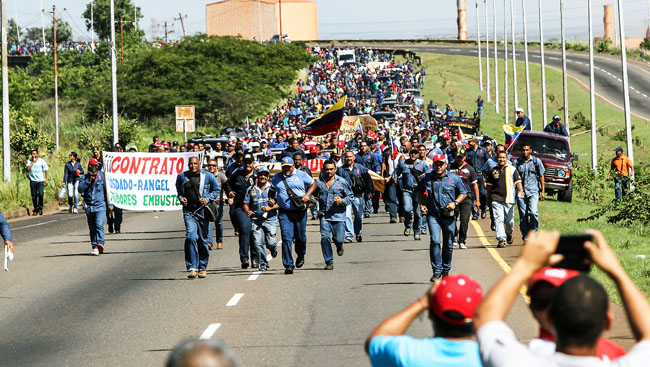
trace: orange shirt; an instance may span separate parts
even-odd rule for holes
[[[633,168],[633,163],[627,156],[623,155],[620,158],[618,157],[613,158],[611,162],[611,169],[615,171],[615,172],[624,176],[628,176],[629,174],[628,168],[634,169]]]

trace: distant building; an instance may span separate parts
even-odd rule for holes
[[[286,34],[292,40],[318,40],[317,13],[317,2],[310,0],[223,0],[206,4],[206,34],[211,35],[239,35],[245,39],[259,39],[261,34],[262,41],[267,41],[275,35],[279,34],[282,27],[282,34]]]

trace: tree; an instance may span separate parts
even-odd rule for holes
[[[143,18],[140,7],[134,7],[133,3],[129,0],[115,0],[114,7],[116,26],[116,32],[119,32],[119,19],[125,20],[124,27],[124,33],[136,34],[135,29],[134,20],[138,21]],[[92,0],[93,24],[94,30],[101,40],[109,40],[111,27],[110,20],[110,0]],[[87,3],[86,10],[82,15],[85,18],[87,30],[91,31],[91,3]],[[144,33],[141,29],[137,33],[138,36],[143,37]]]
[[[640,44],[640,48],[641,48],[645,50],[650,50],[650,37],[645,37],[647,38],[644,38],[642,43]]]
[[[42,28],[38,27],[30,27],[32,28],[27,28],[25,34],[25,40],[31,42],[35,43],[39,43],[42,42]]]
[[[72,40],[72,31],[70,25],[66,21],[61,19],[57,19],[57,43],[61,43],[66,42]],[[51,27],[45,29],[46,42],[53,43],[53,26],[49,26]]]
[[[20,36],[22,32],[22,28],[20,28],[17,24],[14,19],[9,19],[8,21],[7,42],[10,44],[16,44],[20,43]]]

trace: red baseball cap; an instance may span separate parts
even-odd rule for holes
[[[447,157],[445,154],[436,154],[433,158],[433,162],[444,161],[446,163],[448,162]]]
[[[318,150],[316,146],[312,146],[309,151],[311,152],[309,153],[318,153]]]
[[[575,270],[548,267],[544,267],[533,275],[530,279],[528,283],[528,288],[529,292],[533,286],[539,282],[543,281],[549,283],[555,287],[559,287],[561,285],[567,280],[574,277],[579,275],[579,272]]]
[[[96,158],[92,158],[89,160],[89,164],[92,165],[98,165],[99,163],[99,162]]]
[[[339,140],[337,143],[337,148],[345,148],[345,141],[343,140]]]
[[[461,274],[457,274],[444,277],[433,295],[429,299],[431,310],[440,318],[449,324],[458,325],[464,325],[473,321],[473,316],[476,308],[482,300],[482,290],[480,284],[467,275]],[[446,313],[453,310],[463,316],[463,319],[450,318]]]

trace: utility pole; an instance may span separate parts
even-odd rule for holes
[[[54,66],[54,78],[55,100],[55,137],[56,151],[59,152],[59,127],[58,104],[58,77],[57,54],[57,33],[56,14],[56,10],[53,4],[53,28]]]
[[[182,28],[184,38],[186,35],[186,30],[184,24],[184,18],[186,19],[187,17],[187,15],[186,15],[183,17],[179,11],[179,18],[174,18],[174,20],[180,20]]]
[[[6,0],[1,0],[0,5],[2,7],[1,12],[2,32],[1,36],[2,70],[1,72],[2,76],[2,132],[3,141],[2,145],[3,149],[3,179],[7,182],[11,182],[11,168],[10,133],[10,122],[9,99],[8,74],[7,37]]]
[[[16,26],[16,30],[17,40],[19,44],[20,42],[20,27],[17,25],[19,24],[17,11],[16,6],[16,1],[14,1],[14,18]]]
[[[478,0],[476,0],[475,3],[476,11],[477,33],[477,39],[478,55],[479,77],[479,86],[481,91],[483,91],[483,82],[482,63],[481,52],[480,31],[480,24],[479,19],[480,17],[478,5]]]
[[[498,71],[498,67],[497,44],[497,28],[496,5],[496,0],[492,0],[493,10],[493,31],[494,31],[493,35],[494,57],[494,69],[495,91],[495,111],[498,115],[499,111],[499,94]]]
[[[517,76],[516,53],[516,39],[514,21],[514,15],[515,17],[514,8],[514,4],[515,0],[510,0],[511,20],[510,18],[511,24],[512,46],[512,52],[513,74],[513,84],[514,88],[513,92],[514,98],[514,105],[515,109],[519,108],[518,95]]]
[[[564,10],[564,0],[560,0],[561,26],[561,38],[562,60],[563,84],[564,112],[564,119],[567,132],[569,132],[569,123],[568,100],[567,72],[566,65],[566,46],[565,33]]]
[[[279,27],[280,33],[279,42],[283,42],[282,23],[282,0],[279,0]]]
[[[528,116],[530,120],[530,127],[532,130],[533,120],[531,106],[530,89],[529,66],[528,52],[527,37],[526,12],[526,5],[525,7],[526,0],[522,0],[523,27],[524,37],[524,47],[525,69],[526,89],[527,111]]]
[[[595,93],[594,90],[595,86],[594,79],[594,65],[593,46],[592,15],[592,0],[588,0],[588,10],[589,42],[589,59],[590,81],[590,102],[591,124],[591,139],[592,161],[592,170],[597,171],[597,162],[596,121]]]
[[[120,29],[121,47],[121,57],[120,61],[123,62],[124,56],[124,52],[123,33],[123,26],[124,22],[122,18],[120,18]]]
[[[622,80],[624,96],[624,107],[625,119],[626,137],[627,155],[632,162],[634,162],[632,134],[629,95],[629,89],[627,67],[626,48],[623,12],[623,5],[621,0],[617,0],[618,15],[621,50]]]
[[[484,0],[485,16],[486,51],[486,86],[487,102],[491,102],[490,93],[490,76],[489,41],[489,30],[488,13],[488,9],[487,0]]]
[[[509,73],[508,66],[508,43],[507,20],[507,1],[509,0],[504,0],[504,10],[503,14],[504,26],[504,104],[505,124],[509,124],[509,95],[508,74]]]
[[[91,8],[91,49],[94,54],[95,49],[94,36],[94,16],[93,1],[90,2]]]
[[[112,90],[112,111],[113,133],[113,144],[116,144],[119,140],[118,117],[117,83],[116,76],[117,67],[115,41],[115,17],[114,0],[110,0],[110,13],[111,35],[110,47],[111,49],[110,53],[111,55],[111,68]]]
[[[41,13],[42,31],[42,41],[43,47],[45,44],[45,38],[44,21],[44,17],[45,9],[44,11],[42,0],[41,1]]]
[[[541,66],[542,98],[543,120],[543,127],[545,127],[548,121],[547,116],[546,93],[545,71],[544,48],[543,24],[542,9],[542,0],[538,0],[539,23],[540,37],[540,48]]]
[[[165,42],[167,45],[168,41],[168,34],[174,32],[174,30],[168,30],[168,23],[165,21],[164,25],[165,31],[164,30],[165,36]]]

